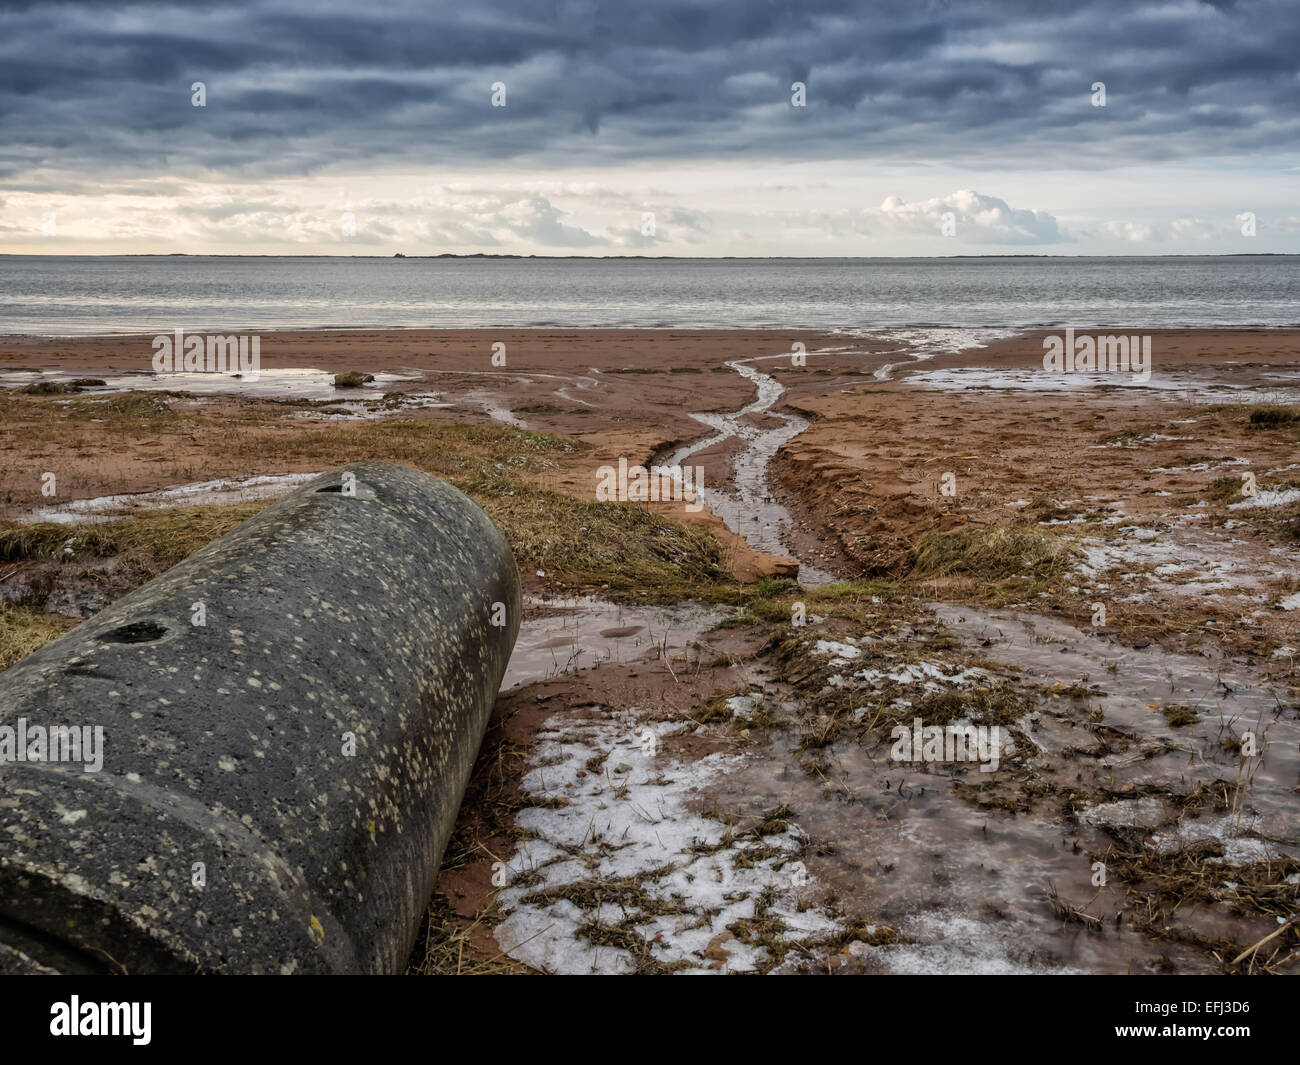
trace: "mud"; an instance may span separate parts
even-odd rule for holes
[[[1150,382],[1042,372],[1042,335],[960,330],[817,334],[554,330],[276,335],[262,349],[269,365],[395,374],[383,401],[414,421],[498,423],[559,434],[581,445],[538,483],[590,499],[598,466],[618,461],[704,466],[704,512],[658,503],[665,516],[710,525],[742,581],[798,573],[803,589],[781,584],[763,623],[741,606],[616,607],[597,598],[531,601],[414,966],[423,971],[1294,972],[1300,937],[1290,930],[1234,961],[1295,913],[1300,882],[1297,824],[1300,580],[1294,564],[1300,457],[1291,428],[1251,423],[1250,405],[1296,406],[1296,333],[1266,330],[1154,333]],[[112,454],[95,452],[104,430],[81,421],[71,450],[15,423],[4,438],[10,513],[109,515],[214,483],[249,480],[248,454],[266,455],[259,479],[320,469],[291,445],[300,431],[375,414],[379,398],[274,401],[233,391],[169,401],[195,419],[227,418],[241,446],[216,449],[201,427],[119,431]],[[1061,539],[1073,554],[1059,577],[987,581],[960,574],[907,583],[916,545],[928,534],[1014,523]],[[1010,741],[998,769],[893,760],[890,727],[916,715],[1005,729]],[[139,357],[130,338],[0,345],[4,362],[107,380]],[[850,611],[813,606],[806,629],[790,626],[790,605],[832,578],[885,581],[894,592],[853,591]],[[53,457],[75,462],[74,500],[48,505],[31,488]],[[491,365],[492,342],[507,343],[508,366]],[[807,347],[807,366],[787,361],[796,340]]]
[[[1281,890],[1300,853],[1296,794],[1300,711],[1284,685],[1236,665],[1168,653],[1156,647],[1130,650],[1051,618],[939,605],[936,617],[961,644],[943,657],[964,666],[980,661],[981,679],[933,668],[889,689],[892,698],[921,701],[927,687],[965,696],[999,677],[1028,695],[1012,755],[986,777],[971,766],[903,764],[891,758],[890,744],[866,733],[824,749],[817,772],[802,769],[797,730],[778,734],[704,800],[734,813],[782,804],[813,842],[808,871],[835,894],[848,914],[898,929],[900,942],[851,949],[832,963],[845,971],[1002,973],[1223,971],[1215,943],[1253,943],[1277,927],[1268,913],[1242,913],[1234,892],[1235,869],[1273,865]],[[1204,848],[1198,868],[1212,883],[1215,901],[1186,906],[1154,938],[1126,884],[1111,877],[1099,888],[1097,866],[1112,843],[1106,827],[1140,828],[1153,852]],[[1225,811],[1187,801],[1238,778],[1243,759],[1224,742],[1253,729],[1265,754],[1238,803]],[[1174,728],[1159,709],[1171,705],[1195,706],[1195,724]],[[861,660],[908,654],[907,643],[874,642]],[[1076,906],[1088,917],[1063,919],[1062,906]],[[814,693],[801,713],[811,717],[820,702]]]

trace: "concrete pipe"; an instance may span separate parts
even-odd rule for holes
[[[520,579],[508,542],[481,509],[460,491],[425,473],[388,463],[362,462],[323,474],[0,676],[0,971],[293,973],[396,972],[406,964],[521,621]]]

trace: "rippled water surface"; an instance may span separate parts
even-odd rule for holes
[[[1064,258],[832,259],[474,259],[156,256],[108,257],[0,256],[0,332],[62,335],[216,329],[245,331],[317,327],[469,327],[506,326],[769,327],[853,330],[945,325],[1015,328],[1040,325],[1155,327],[1300,324],[1300,256]]]

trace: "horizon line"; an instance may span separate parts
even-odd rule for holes
[[[1101,259],[1300,257],[1300,252],[1103,253],[1087,254],[1023,253],[999,253],[932,255],[634,255],[621,254],[601,255],[560,255],[529,253],[450,253],[410,254],[401,252],[368,254],[304,253],[131,252],[0,252],[0,258],[284,258],[336,258],[389,260],[398,259],[578,259],[598,261],[612,260],[681,261],[733,260],[740,261],[785,260],[888,260],[921,259],[945,260],[960,259]]]

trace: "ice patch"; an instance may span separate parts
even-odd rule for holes
[[[1117,801],[1084,807],[1077,811],[1076,815],[1080,823],[1088,825],[1101,825],[1105,824],[1125,827],[1152,826],[1164,820],[1168,815],[1165,803],[1156,797],[1147,796],[1138,799]]]
[[[814,654],[821,656],[832,656],[829,664],[834,667],[842,666],[861,656],[861,650],[857,647],[850,644],[833,641],[818,640],[812,650]]]
[[[1014,938],[1008,938],[1002,929],[954,913],[938,912],[916,915],[906,920],[899,931],[918,942],[877,946],[853,943],[847,953],[865,960],[882,971],[899,975],[929,975],[952,974],[977,975],[1020,975],[1050,973],[1076,973],[1082,970],[1067,968],[1048,968],[1020,960],[1014,956]]]
[[[941,664],[920,662],[916,663],[906,663],[891,669],[866,669],[855,672],[852,677],[881,688],[886,682],[905,685],[923,684],[926,692],[940,691],[945,687],[960,687],[972,681],[988,677],[988,672],[975,667],[950,671]]]
[[[246,502],[276,497],[315,477],[319,473],[298,473],[277,476],[265,475],[236,480],[214,480],[181,485],[150,492],[122,494],[72,501],[61,505],[39,508],[11,519],[21,523],[47,522],[69,524],[107,522],[126,516],[133,510]]]
[[[729,827],[691,809],[701,789],[738,767],[744,756],[716,753],[690,763],[650,753],[681,724],[644,722],[635,711],[618,711],[583,720],[566,713],[550,718],[543,728],[522,787],[539,804],[521,811],[515,822],[528,836],[506,865],[512,880],[500,893],[499,904],[507,916],[494,930],[498,942],[508,955],[546,973],[631,973],[639,961],[619,938],[641,944],[654,965],[689,972],[753,971],[767,958],[764,946],[742,942],[728,927],[753,918],[761,898],[766,916],[781,919],[786,941],[805,942],[835,933],[839,922],[814,906],[801,913],[798,905],[808,877],[796,863],[806,846],[806,835],[794,824],[759,839],[744,835],[732,840]],[[598,902],[590,888],[600,886]]]
[[[1201,462],[1183,466],[1153,468],[1150,473],[1201,472],[1216,469],[1250,464],[1249,460],[1240,457],[1212,462]]]
[[[1272,507],[1286,505],[1300,500],[1300,489],[1289,489],[1284,491],[1272,490],[1266,490],[1258,491],[1256,495],[1247,498],[1237,503],[1230,504],[1228,510],[1249,509],[1261,507]]]
[[[1223,845],[1224,858],[1208,858],[1207,862],[1217,864],[1240,865],[1276,859],[1279,852],[1265,840],[1242,836],[1241,832],[1254,830],[1260,819],[1253,815],[1243,815],[1234,823],[1233,815],[1225,815],[1221,817],[1181,821],[1174,829],[1152,834],[1147,845],[1164,855],[1203,841],[1214,841]]]

